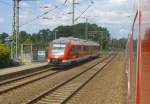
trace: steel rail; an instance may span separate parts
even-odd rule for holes
[[[26,75],[22,77],[14,78],[16,79],[9,80],[5,82],[3,82],[4,85],[1,84],[0,87],[0,95],[4,93],[8,93],[7,92],[12,90],[23,86],[28,84],[32,83],[41,79],[43,79],[52,75],[54,75],[63,71],[62,70],[56,71],[41,77],[28,81],[27,82],[16,85],[15,85],[8,87],[6,86],[6,88],[1,87],[6,85],[5,84],[10,84],[8,83],[13,84],[13,81],[17,81],[22,80],[25,78],[32,77],[33,76],[34,78],[34,76],[42,74],[42,72],[42,71],[38,73],[39,72],[35,73],[34,73],[30,75]],[[46,68],[43,72],[44,73],[45,71],[45,73],[52,70],[48,69],[46,71]],[[56,67],[52,67],[51,69],[58,69]]]
[[[106,60],[110,57],[110,55],[106,58],[105,58],[100,62],[98,62],[85,70],[74,76],[67,80],[60,83],[52,88],[50,88],[44,92],[32,99],[25,103],[23,104],[31,104],[35,103],[41,99],[43,98],[50,93],[54,92],[55,91],[69,82],[75,79],[80,76],[86,72],[87,72],[100,63],[105,61]],[[63,102],[65,103],[67,100],[67,99]],[[103,66],[102,69],[104,68]],[[104,66],[106,66],[105,64]],[[69,96],[68,98],[70,98]]]
[[[115,56],[113,57],[101,68],[99,69],[101,70],[99,70],[86,81],[73,92],[72,93],[72,94],[62,101],[64,102],[60,103],[63,104],[68,103],[66,102],[70,100],[68,99],[71,99],[77,92],[78,94],[79,89],[80,90],[88,83],[102,71],[113,59]]]
[[[7,88],[3,88],[3,86],[5,86],[6,83],[6,85],[8,84],[12,84],[16,82],[14,81],[17,81],[25,79],[26,80],[25,78],[32,77],[33,75],[33,77],[37,75],[43,74],[45,71],[45,73],[52,70],[48,69],[45,69],[45,70],[38,73],[39,72],[35,73],[34,73],[30,75],[26,75],[22,77],[14,78],[16,79],[9,80],[5,82],[3,82],[4,85],[2,85],[1,83],[0,88],[0,95],[4,93],[8,93],[7,92],[15,89],[23,86],[28,84],[32,83],[41,79],[44,79],[45,78],[56,74],[62,72],[62,70],[57,71],[53,72],[41,77],[34,79],[31,80],[24,83],[19,84],[7,87],[7,86],[5,87]],[[52,67],[51,69],[58,69],[56,67]]]
[[[43,73],[48,71],[54,69],[53,66],[52,68],[48,68],[43,70],[42,69],[35,72],[32,72],[26,75],[24,75],[10,79],[6,80],[0,82],[0,86],[4,85],[5,84],[12,83],[14,81],[20,80],[31,76]]]
[[[53,72],[48,74],[44,76],[34,79],[24,83],[16,85],[15,87],[15,85],[11,87],[9,87],[5,89],[0,89],[0,94],[2,94],[15,89],[23,86],[28,84],[32,83],[41,79],[44,79],[45,78],[56,74],[61,72],[63,71],[55,71]]]

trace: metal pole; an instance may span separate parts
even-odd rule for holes
[[[85,39],[88,40],[88,18],[86,18],[85,31]]]
[[[17,13],[17,0],[13,0],[15,1],[15,26],[14,24],[15,28],[15,59],[17,59],[17,30],[16,27],[17,29],[16,24],[17,17],[16,19],[17,15],[16,17]]]
[[[15,0],[16,2],[16,58],[18,61],[18,45],[19,41],[18,43],[19,31],[19,0]]]
[[[16,25],[15,22],[16,22],[15,18],[16,12],[15,13],[16,8],[16,4],[15,0],[13,0],[13,18],[12,29],[13,33],[14,33],[16,29],[15,26]]]
[[[103,31],[101,31],[102,35],[101,33],[101,51],[103,48]]]
[[[57,32],[56,34],[57,31],[55,29],[55,40],[56,38]]]
[[[23,63],[23,44],[21,44],[21,60]]]
[[[13,54],[14,48],[13,47],[14,41],[14,37],[13,37],[16,32],[16,30],[15,26],[16,24],[15,23],[16,19],[15,21],[15,16],[16,12],[15,11],[16,5],[15,0],[13,0],[13,12],[12,16],[13,14],[12,23],[12,36],[11,49],[11,59],[15,58],[14,57],[14,52]]]
[[[74,26],[74,12],[75,4],[74,6],[75,2],[74,4],[75,0],[73,0],[72,5],[72,23]]]
[[[11,59],[13,59],[13,40],[11,43]]]
[[[30,48],[31,46],[30,50],[31,48],[31,62],[33,62],[33,50],[32,52],[33,48],[33,45],[31,44]]]
[[[102,37],[101,40],[101,51],[103,47]]]

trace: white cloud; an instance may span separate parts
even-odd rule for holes
[[[127,1],[129,0],[109,0],[110,3],[118,4],[122,4],[126,2]]]
[[[0,17],[0,23],[3,23],[4,22],[4,18]]]
[[[24,2],[20,2],[20,7],[29,7],[31,5],[29,3],[22,1]]]
[[[26,12],[21,13],[19,17],[20,19],[20,25],[25,23],[31,20],[36,17],[36,15],[31,13],[31,12],[26,11]]]
[[[123,29],[121,29],[120,28],[119,33],[124,34],[125,34],[127,30]]]
[[[89,1],[81,0],[75,0],[81,4],[75,5],[75,18],[79,16],[83,10],[84,11],[88,6],[88,5],[92,5],[91,6],[83,16],[96,16],[98,17],[89,18],[89,22],[108,27],[111,33],[116,34],[126,34],[128,31],[129,25],[127,24],[131,24],[129,22],[129,17],[128,17],[130,14],[128,6],[128,0],[87,0]],[[68,0],[66,6],[61,5],[63,4],[65,0],[59,0],[55,1],[37,1],[36,5],[38,6],[36,7],[47,6],[51,8],[54,8],[55,5],[59,5],[57,9],[52,11],[48,14],[43,17],[53,18],[50,20],[48,20],[38,19],[38,22],[36,22],[37,26],[38,24],[40,28],[48,28],[52,29],[60,25],[71,25],[72,23],[72,14],[67,14],[67,13],[72,11],[72,9],[71,5],[72,0]],[[41,14],[48,10],[49,9],[45,9],[37,8],[37,10],[26,9],[24,12],[22,12],[20,16],[21,20],[22,23],[29,20],[33,18],[37,15]],[[79,20],[74,23],[85,22],[85,19],[79,19]],[[90,1],[94,1],[94,4],[91,4]],[[21,5],[28,6],[27,4],[23,4]],[[122,25],[126,26],[124,27],[120,26]],[[34,12],[35,11],[37,12]],[[32,13],[33,12],[35,13]],[[123,29],[124,28],[126,29]]]
[[[112,24],[112,23],[115,24],[120,24],[125,23],[128,19],[129,21],[129,17],[128,16],[130,15],[128,11],[126,10],[122,11],[122,10],[115,9],[120,7],[116,6],[116,4],[111,4],[111,5],[108,3],[115,1],[115,2],[119,2],[122,0],[114,1],[116,0],[112,0],[105,2],[107,1],[102,2],[98,2],[98,0],[97,0],[93,6],[91,6],[91,9],[90,7],[87,13],[85,13],[85,16],[89,16],[93,17],[92,16],[95,18],[91,19],[93,18],[90,19],[96,23],[100,23],[99,24],[103,23]],[[86,4],[82,4],[79,9],[81,10],[79,11],[83,11],[87,6]],[[78,13],[77,15],[79,15]],[[98,16],[96,17],[94,16]]]

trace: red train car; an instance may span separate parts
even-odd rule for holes
[[[127,58],[128,66],[128,90],[129,100],[129,104],[150,104],[150,0],[133,0],[134,2],[134,10],[132,13],[134,12],[135,15],[133,17],[131,29],[131,32],[130,32],[127,46],[128,52],[129,53]]]
[[[49,45],[48,54],[48,62],[52,65],[68,65],[84,60],[94,57],[97,57],[99,55],[100,51],[100,45],[98,43],[91,41],[84,40],[76,38],[71,37],[65,38],[63,37],[52,41]]]

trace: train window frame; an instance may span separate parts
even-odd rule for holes
[[[61,53],[61,54],[65,54],[66,44],[59,44],[57,43],[57,44],[52,44],[51,51],[52,54],[60,54]],[[55,51],[56,51],[56,48],[62,48],[57,50],[57,51],[59,50],[59,52],[54,52],[54,48],[55,48]],[[57,47],[58,45],[59,47]],[[62,46],[62,47],[61,47]],[[60,50],[61,50],[61,51]]]

